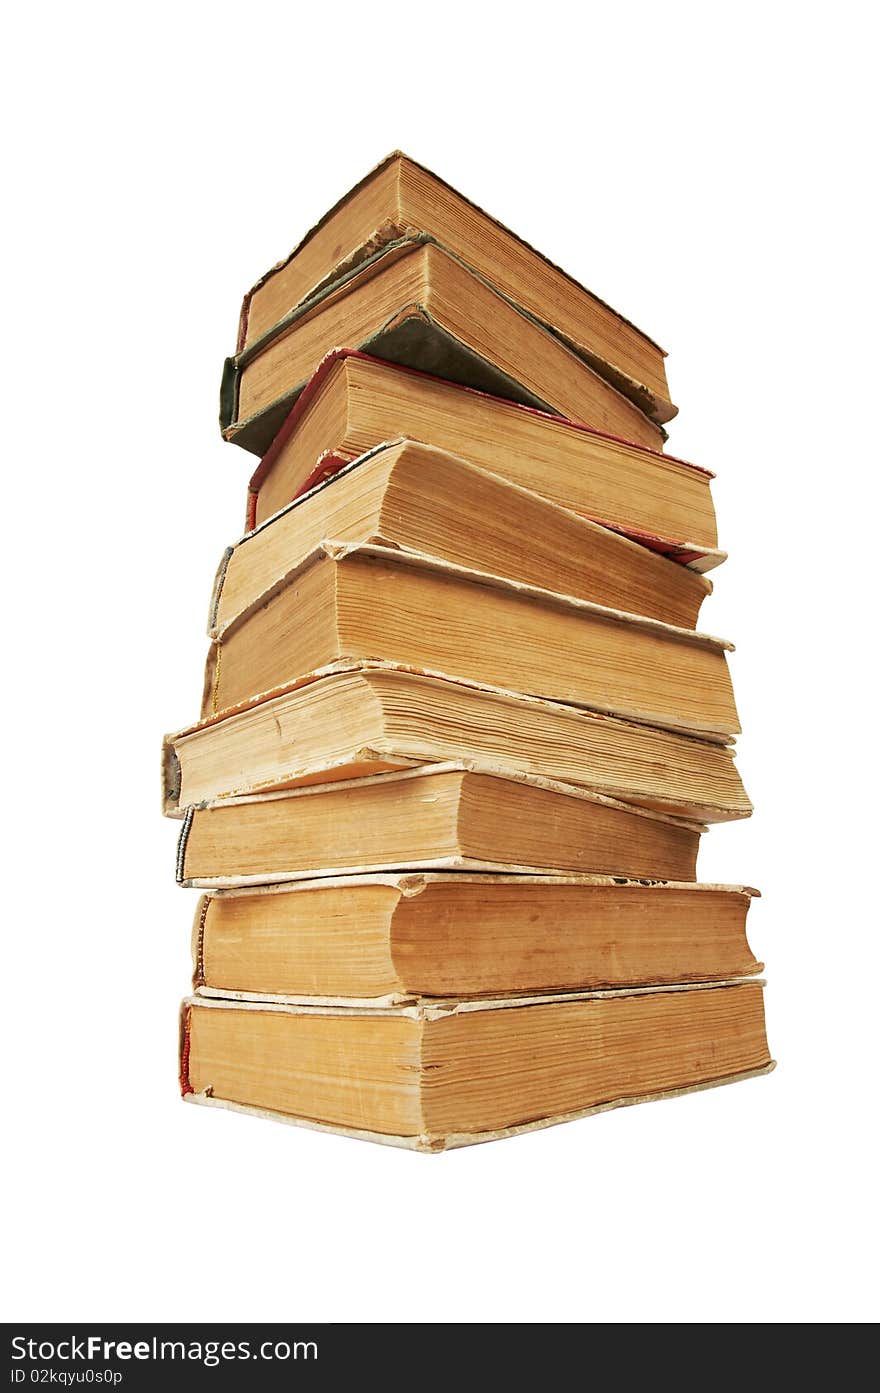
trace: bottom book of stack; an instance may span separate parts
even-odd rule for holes
[[[435,1151],[503,1137],[612,1108],[753,1077],[772,1069],[764,1027],[762,983],[744,931],[752,891],[743,888],[591,875],[534,875],[429,871],[328,876],[277,885],[215,890],[200,901],[194,933],[194,994],[183,1006],[181,1036],[181,1089],[187,1099],[423,1151]]]

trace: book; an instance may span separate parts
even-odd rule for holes
[[[564,339],[589,362],[658,421],[670,420],[676,410],[669,400],[663,350],[633,324],[429,170],[397,150],[348,193],[316,224],[290,255],[261,278],[243,300],[237,345],[241,350],[271,333],[290,311],[327,283],[373,254],[378,248],[419,230],[454,249],[468,265]]]
[[[568,416],[640,444],[660,449],[666,433],[560,340],[497,293],[447,249],[419,237],[388,246],[294,310],[282,326],[226,362],[221,392],[221,425],[224,437],[258,454],[266,450],[303,386],[326,352],[339,344],[370,351],[375,356],[425,369],[444,378]]]
[[[713,587],[707,578],[504,479],[437,448],[405,439],[383,443],[274,515],[225,552],[217,573],[209,622],[209,634],[218,639],[241,616],[267,602],[324,539],[360,544],[370,543],[431,556],[508,579],[689,628],[695,625],[701,603]]]
[[[390,438],[406,435],[449,451],[698,570],[709,570],[725,558],[717,546],[717,530],[710,488],[712,474],[704,468],[590,429],[579,423],[520,405],[349,350],[334,350],[324,358],[300,396],[251,479],[245,527],[250,530],[347,463]]]
[[[739,730],[723,640],[455,566],[438,559],[369,544],[336,544],[325,541],[257,608],[240,617],[210,646],[202,716],[219,713],[334,662],[380,659],[606,712],[724,741]]]
[[[419,998],[542,993],[716,980],[752,975],[762,970],[746,940],[746,918],[754,891],[743,887],[611,878],[473,874],[460,871],[376,874],[305,880],[277,887],[214,891],[200,898],[193,929],[193,985],[198,993],[234,998],[312,1001],[331,997],[350,1004],[397,1004]]]
[[[585,993],[569,999],[524,998],[420,1004],[382,1009],[189,999],[182,1013],[180,1078],[182,1095],[190,1101],[235,1108],[429,1152],[502,1137],[614,1107],[759,1075],[772,1069],[764,1025],[762,983],[753,980],[722,985]]]
[[[535,777],[510,775],[447,765],[220,801],[187,810],[178,846],[178,882],[205,888],[276,882],[339,872],[437,868],[506,871],[612,872],[623,876],[693,880],[701,826],[659,813],[636,809],[594,793]]]
[[[440,762],[463,760],[516,773],[535,774],[590,788],[621,800],[708,822],[746,817],[753,811],[728,746],[476,684],[431,677],[390,663],[354,663],[311,674],[269,698],[222,717],[212,717],[165,739],[163,751],[165,813],[177,817],[189,806],[218,798]]]

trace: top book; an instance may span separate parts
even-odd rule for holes
[[[520,238],[420,164],[396,150],[332,207],[287,257],[265,274],[243,298],[237,349],[239,353],[276,334],[287,315],[320,290],[392,242],[422,233],[450,249],[502,294],[549,329],[656,422],[670,421],[677,409],[670,400],[664,365],[665,352],[650,338]]]

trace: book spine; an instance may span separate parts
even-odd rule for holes
[[[178,840],[176,856],[176,880],[179,885],[185,884],[185,865],[187,842],[193,819],[194,809],[189,807],[186,811]]]
[[[200,717],[203,720],[217,713],[218,707],[218,694],[220,674],[221,648],[220,641],[212,640],[206,662]]]
[[[185,1005],[181,1008],[179,1034],[179,1085],[182,1098],[194,1093],[189,1074],[191,1039],[191,1019],[192,1007]]]
[[[181,770],[179,760],[174,743],[173,737],[167,735],[163,741],[162,759],[163,813],[169,816],[174,815],[179,805],[181,782]]]
[[[226,432],[235,422],[237,415],[239,374],[236,357],[227,357],[224,362],[220,391],[220,424],[221,432]]]
[[[241,353],[246,345],[250,307],[253,294],[260,282],[251,289],[243,297],[240,313],[236,349],[237,354]]]
[[[197,989],[206,985],[204,962],[204,945],[206,924],[210,903],[210,896],[204,895],[200,897],[193,925],[192,940],[193,975],[192,980],[193,988]]]
[[[234,547],[227,547],[216,572],[209,609],[208,624],[208,630],[209,636],[214,637],[222,589],[229,563],[234,551]]]

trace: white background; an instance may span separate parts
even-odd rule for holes
[[[854,1322],[876,1316],[876,651],[877,417],[876,134],[869,4],[605,4],[277,5],[26,6],[6,17],[3,334],[5,761],[4,1149],[8,1318]],[[661,340],[680,413],[669,449],[714,468],[722,544],[731,550],[703,624],[738,641],[732,665],[744,725],[739,764],[758,810],[750,824],[713,829],[702,850],[702,878],[754,882],[766,892],[752,912],[751,942],[767,964],[769,1041],[781,1065],[771,1078],[432,1159],[180,1105],[175,1083],[176,1003],[187,988],[189,926],[196,896],[173,885],[175,825],[159,818],[159,737],[197,714],[209,588],[221,548],[239,534],[251,457],[220,441],[215,407],[222,357],[233,348],[240,295],[345,190],[395,145],[430,165]]]

